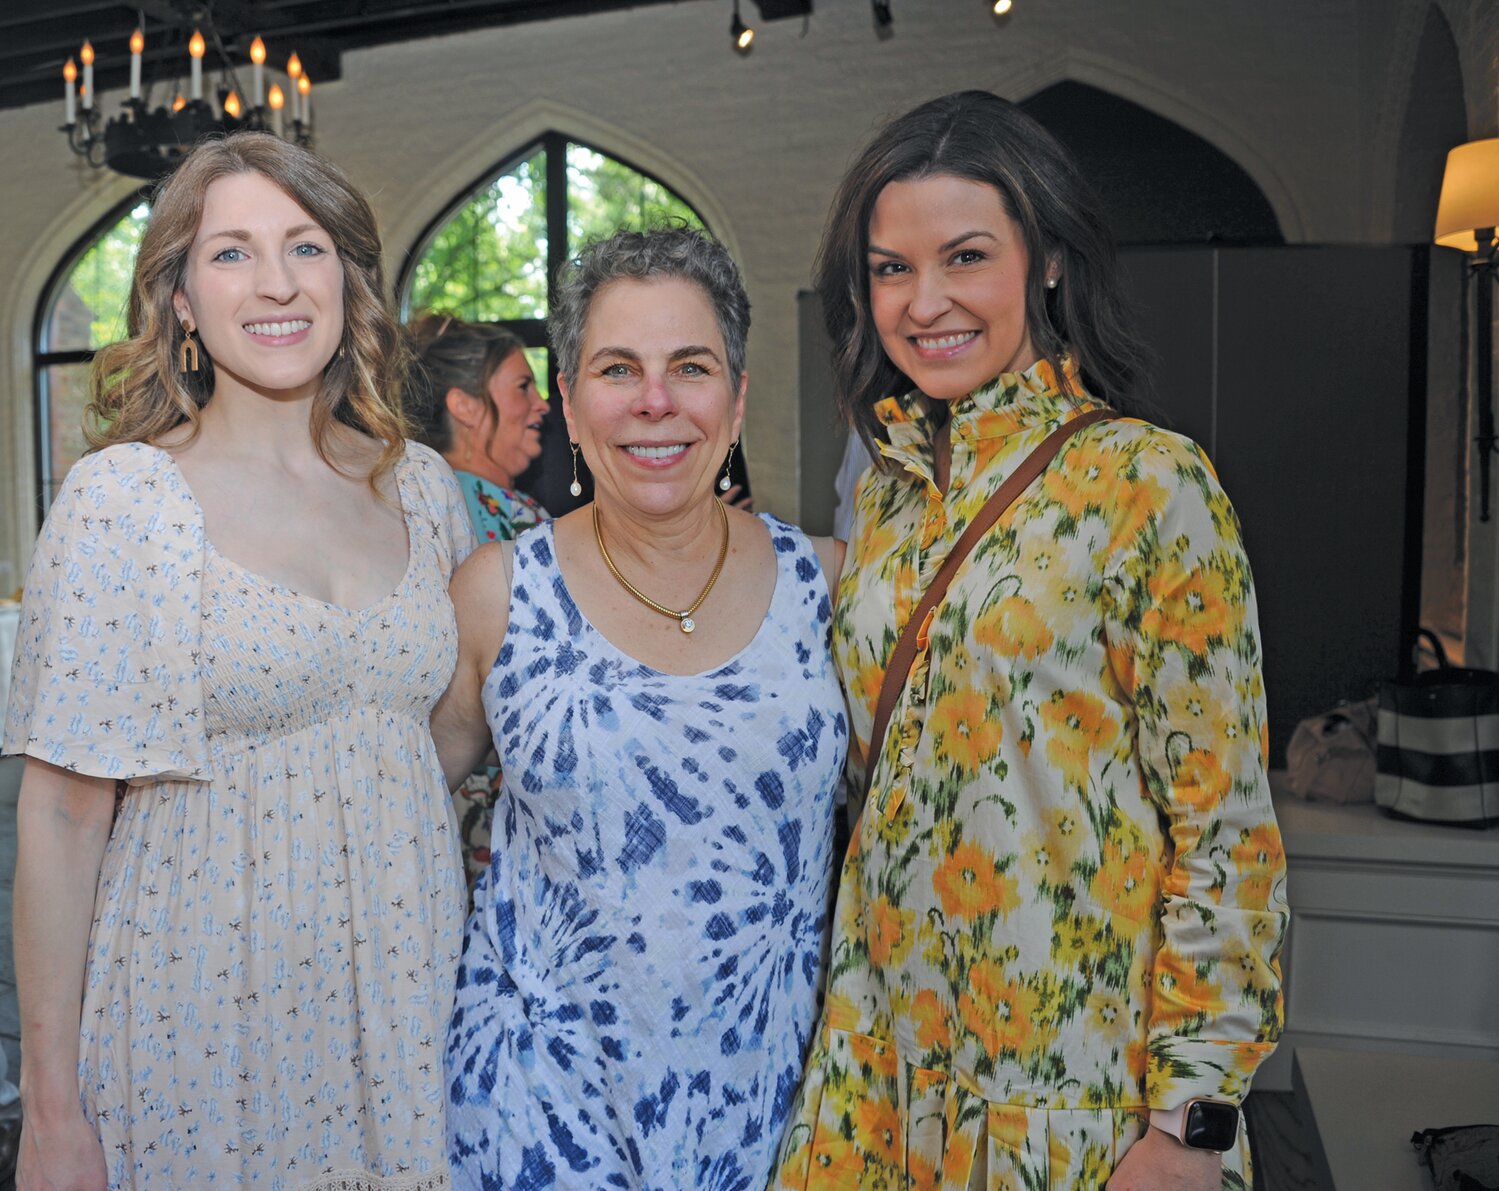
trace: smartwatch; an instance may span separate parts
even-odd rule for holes
[[[1167,1133],[1188,1148],[1220,1152],[1232,1149],[1237,1140],[1240,1110],[1235,1104],[1203,1099],[1195,1099],[1173,1109],[1150,1111],[1150,1125]]]

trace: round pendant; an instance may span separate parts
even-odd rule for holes
[[[683,633],[690,634],[695,630],[695,621],[690,617],[683,617],[680,621],[680,628]]]

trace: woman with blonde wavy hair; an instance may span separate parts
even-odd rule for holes
[[[398,397],[402,340],[384,304],[378,238],[370,205],[331,164],[266,134],[241,134],[198,147],[160,191],[136,262],[126,340],[102,350],[95,364],[90,453],[71,470],[34,549],[3,750],[23,754],[14,935],[25,1047],[19,1187],[188,1187],[215,1180],[365,1191],[447,1188],[440,1061],[465,901],[447,798],[427,723],[457,657],[448,576],[472,544],[461,492],[436,454],[407,441]]]

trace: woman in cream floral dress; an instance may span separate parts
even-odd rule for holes
[[[91,452],[70,470],[38,540],[28,578],[3,749],[26,754],[18,813],[14,940],[22,1023],[24,1112],[18,1187],[87,1191],[250,1186],[276,1191],[443,1191],[450,1186],[443,1122],[442,1045],[453,999],[464,903],[457,845],[428,719],[455,666],[457,641],[447,580],[473,544],[461,496],[447,467],[430,449],[406,442],[396,391],[399,334],[384,305],[380,246],[371,207],[336,169],[307,151],[263,133],[244,133],[200,145],[160,191],[136,260],[127,337],[96,359]]]
[[[882,741],[869,741],[873,708],[894,642],[954,541],[1001,482],[1049,432],[1084,410],[1127,402],[1139,356],[1124,330],[1111,243],[1076,168],[1049,136],[1011,104],[975,91],[931,102],[888,125],[856,161],[838,193],[818,262],[818,283],[839,355],[840,402],[884,459],[863,478],[835,621],[834,653],[850,697],[854,734],[875,775],[842,875],[824,1017],[781,1156],[778,1186],[801,1188],[1092,1188],[1203,1191],[1246,1186],[1248,1148],[1235,1114],[1255,1068],[1272,1049],[1282,1026],[1278,956],[1285,928],[1283,856],[1266,783],[1264,698],[1253,590],[1235,516],[1207,460],[1192,442],[1126,416],[1082,429],[970,555],[937,610]],[[1182,1136],[1176,1117],[1195,1100],[1190,1119],[1227,1137]]]

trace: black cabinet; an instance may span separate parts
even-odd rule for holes
[[[1364,696],[1399,669],[1413,639],[1420,608],[1422,498],[1429,375],[1456,375],[1456,362],[1429,358],[1428,312],[1432,286],[1456,288],[1460,278],[1453,255],[1418,246],[1295,246],[1134,249],[1122,253],[1139,325],[1157,356],[1155,399],[1167,424],[1202,443],[1241,518],[1259,598],[1273,765],[1283,765],[1285,745],[1298,719]]]

